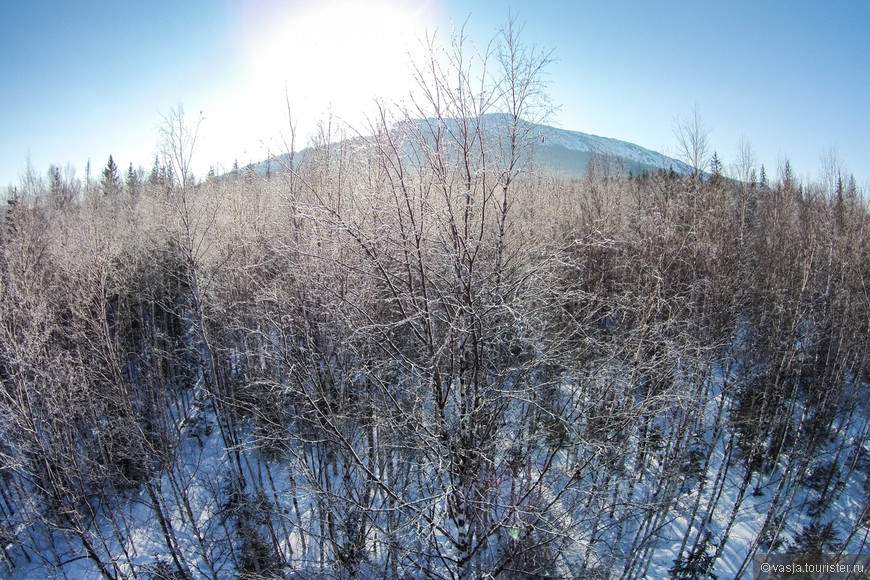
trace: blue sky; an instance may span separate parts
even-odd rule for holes
[[[523,41],[553,50],[558,61],[549,68],[551,96],[560,109],[553,120],[557,126],[630,141],[674,155],[677,149],[672,130],[676,117],[688,117],[696,104],[711,130],[710,143],[726,164],[734,159],[741,136],[750,142],[771,176],[786,158],[801,178],[818,176],[823,153],[835,147],[840,163],[865,187],[870,185],[870,10],[867,0],[819,2],[788,1],[670,2],[472,2],[465,0],[338,2],[255,0],[124,2],[0,2],[0,187],[16,182],[29,162],[41,174],[52,164],[72,164],[82,178],[89,158],[96,174],[111,154],[123,169],[130,163],[150,169],[158,140],[156,125],[179,102],[191,117],[204,113],[194,170],[201,175],[211,166],[228,168],[235,159],[244,164],[281,148],[280,134],[286,135],[285,89],[304,142],[329,111],[357,126],[371,109],[374,96],[398,100],[408,88],[404,49],[427,29],[445,29],[468,18],[469,37],[485,43],[513,10],[524,27]]]

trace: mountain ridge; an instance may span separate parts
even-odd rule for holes
[[[692,168],[679,160],[630,142],[609,137],[600,136],[579,131],[563,129],[540,123],[533,123],[520,119],[521,133],[534,138],[534,159],[539,166],[571,178],[583,177],[592,163],[606,174],[629,174],[639,175],[644,172],[665,171],[672,170],[681,175],[692,174]],[[257,174],[266,175],[287,165],[290,157],[286,153],[249,165]],[[497,140],[500,121],[510,122],[508,114],[492,113],[481,116],[485,131]],[[394,130],[420,129],[436,119],[414,118],[392,124]],[[295,153],[298,159],[303,159],[314,146],[310,146]],[[332,147],[348,140],[354,141],[360,138],[354,137],[333,143]],[[456,123],[457,119],[441,119],[440,123]]]
[[[543,139],[540,150],[545,156],[540,160],[551,168],[573,176],[583,176],[590,162],[596,160],[616,162],[615,167],[619,167],[620,161],[623,165],[623,173],[631,172],[638,175],[644,171],[667,170],[672,169],[680,174],[692,174],[692,168],[680,161],[633,143],[627,141],[544,125],[537,125]]]

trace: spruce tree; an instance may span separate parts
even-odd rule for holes
[[[158,185],[160,181],[161,169],[158,156],[155,155],[154,165],[153,166],[149,178],[149,183],[153,186]]]
[[[60,209],[72,202],[76,192],[76,188],[71,178],[68,182],[62,175],[59,166],[53,165],[49,169],[48,175],[49,181],[49,200],[53,207]]]
[[[714,152],[710,164],[710,169],[711,175],[710,179],[712,183],[718,184],[722,179],[722,175],[723,165],[716,152]]]
[[[107,165],[102,174],[101,187],[104,195],[108,196],[118,193],[122,187],[121,179],[119,175],[117,166],[114,161],[112,156],[110,154]]]
[[[49,169],[49,193],[52,199],[57,199],[62,195],[63,183],[59,167],[53,164]]]
[[[133,169],[132,163],[130,163],[126,176],[126,181],[125,185],[129,193],[134,196],[138,195],[141,189],[142,179],[139,172]]]

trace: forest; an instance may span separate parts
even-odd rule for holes
[[[536,126],[548,113],[545,70],[551,55],[523,44],[511,24],[484,51],[473,51],[461,33],[416,66],[417,97],[403,104],[380,103],[363,132],[326,121],[304,152],[298,150],[291,117],[285,149],[265,175],[245,168],[197,179],[190,171],[199,126],[178,108],[164,118],[159,155],[150,174],[130,167],[124,177],[112,158],[95,179],[54,168],[8,189],[0,243],[0,575],[12,578],[198,579],[357,578],[749,578],[755,554],[863,552],[870,532],[870,216],[864,192],[836,165],[818,182],[800,181],[788,164],[769,177],[746,145],[727,171],[689,123],[680,131],[693,172],[625,173],[612,158],[591,163],[582,179],[544,171],[535,156]]]

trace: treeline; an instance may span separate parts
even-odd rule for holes
[[[303,158],[290,152],[268,177],[240,171],[198,182],[188,173],[196,132],[179,111],[167,118],[166,141],[151,176],[131,169],[123,180],[111,159],[99,179],[81,184],[58,171],[13,191],[3,216],[0,249],[0,534],[8,574],[147,579],[232,577],[637,578],[661,572],[657,554],[673,553],[664,570],[676,578],[708,578],[726,554],[736,577],[747,571],[755,552],[862,552],[868,532],[868,383],[870,236],[866,201],[853,182],[799,183],[788,168],[774,180],[728,179],[717,161],[711,174],[662,172],[631,178],[594,164],[580,181],[534,171],[534,120],[545,108],[540,74],[550,57],[522,45],[509,24],[491,52],[471,58],[461,37],[418,68],[419,98],[406,108],[381,108],[363,137],[340,139],[327,126]],[[749,537],[737,529],[749,511],[759,518]]]

